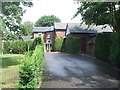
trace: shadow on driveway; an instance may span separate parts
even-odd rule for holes
[[[118,71],[110,67],[110,66],[95,59],[91,59],[83,56],[74,55],[70,55],[65,53],[57,53],[51,52],[53,53],[46,53],[45,56],[45,69],[44,76],[47,76],[46,80],[45,78],[42,87],[43,88],[118,88]]]

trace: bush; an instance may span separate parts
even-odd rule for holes
[[[35,39],[23,41],[8,41],[4,43],[4,53],[9,53],[10,49],[11,50],[14,52],[12,53],[21,53],[28,52],[35,49],[36,45],[43,45],[43,41],[41,37],[36,37]]]
[[[95,45],[95,54],[96,58],[100,59],[101,60],[107,61],[108,63],[109,59],[110,48],[111,42],[111,34],[99,34],[96,36]]]
[[[67,53],[74,54],[78,54],[80,50],[80,38],[77,38],[68,36],[66,39],[65,44],[65,50]]]
[[[120,32],[114,32],[116,33],[112,33],[111,36],[112,42],[110,48],[110,58],[109,56],[110,63],[116,66],[118,66],[120,64],[120,60],[119,56],[120,50],[119,45],[120,47],[120,40],[119,42],[120,38],[120,37],[118,37],[120,34]],[[118,34],[119,34],[119,35],[118,36]]]
[[[62,49],[63,42],[64,38],[56,38],[55,41],[55,51],[61,51]]]
[[[41,80],[41,76],[43,71],[44,59],[44,51],[43,46],[37,45],[34,52],[33,53],[31,57],[26,56],[24,59],[23,61],[22,59],[22,64],[20,68],[20,77],[19,86],[16,87],[21,88],[37,88],[38,86],[39,81]]]
[[[27,41],[10,41],[4,42],[4,51],[2,52],[6,53],[10,53],[9,52],[11,49],[13,53],[21,53],[29,51],[30,48],[33,42],[33,40],[29,40]]]
[[[43,45],[43,39],[40,37],[36,37],[33,41],[31,48],[31,50],[34,50],[37,44],[38,45]]]

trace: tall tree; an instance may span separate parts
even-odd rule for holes
[[[29,21],[27,21],[20,25],[20,28],[21,34],[27,36],[28,35],[32,35],[33,25],[33,23]]]
[[[53,26],[55,22],[60,22],[61,20],[57,17],[53,15],[49,15],[51,16],[43,16],[40,18],[38,20],[35,24],[36,27],[42,27]]]
[[[82,2],[80,8],[79,6],[77,13],[73,16],[75,17],[79,14],[83,15],[82,16],[82,18],[83,22],[84,22],[88,25],[103,25],[108,24],[111,28],[112,26],[113,31],[119,31],[120,29],[120,2]]]
[[[3,20],[4,24],[5,24],[7,29],[5,30],[7,30],[12,33],[10,34],[14,34],[11,36],[13,37],[13,35],[17,35],[19,38],[20,36],[20,24],[22,19],[21,19],[24,13],[25,13],[25,9],[24,11],[23,8],[20,6],[22,5],[30,7],[34,4],[31,2],[2,2],[2,6],[1,4],[2,10],[2,14],[1,12],[0,16]]]

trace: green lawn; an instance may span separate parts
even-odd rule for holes
[[[3,55],[1,60],[0,61],[2,63],[2,67],[0,67],[0,71],[3,71],[1,72],[0,72],[2,76],[2,81],[1,79],[0,83],[2,83],[2,85],[0,87],[5,88],[13,88],[18,84],[19,74],[19,64],[20,66],[19,60],[20,60],[25,56],[21,54],[6,54],[4,55]]]

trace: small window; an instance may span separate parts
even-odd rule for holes
[[[38,33],[38,36],[42,36],[42,33]]]
[[[49,35],[48,33],[47,38],[50,38],[50,34]]]

